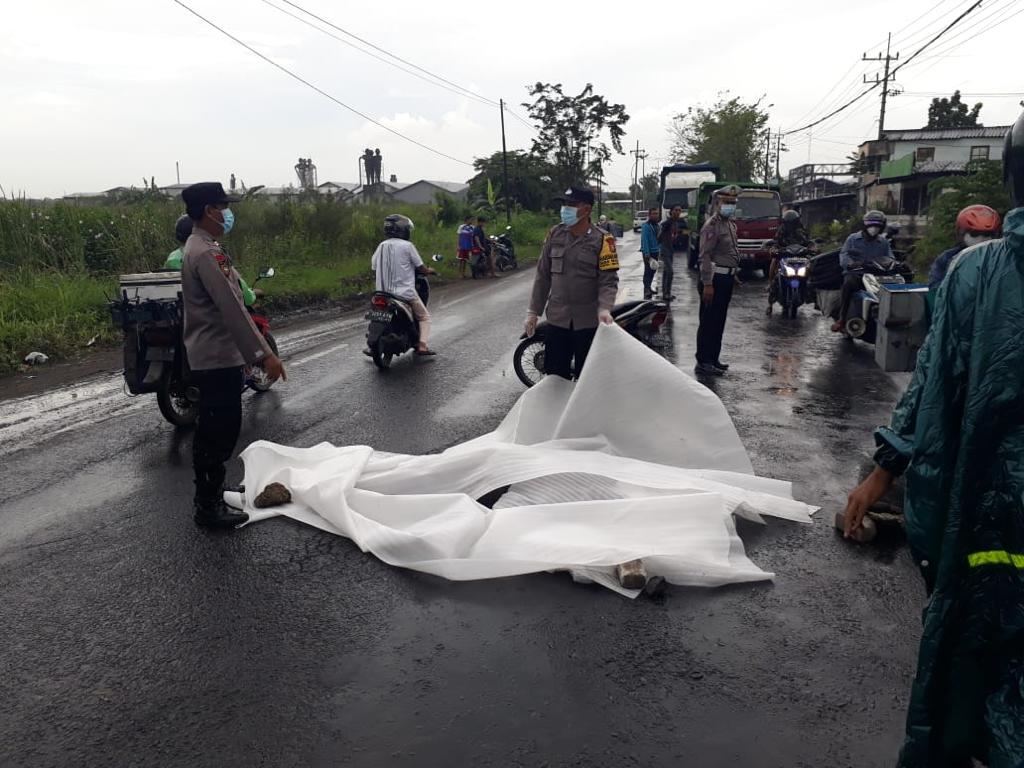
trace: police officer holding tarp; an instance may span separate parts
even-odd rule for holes
[[[700,277],[698,284],[701,302],[697,337],[696,370],[697,374],[723,375],[729,367],[720,360],[722,342],[728,309],[739,269],[739,254],[735,223],[732,219],[735,212],[739,191],[738,186],[730,185],[715,191],[713,198],[716,209],[703,226],[700,233]]]
[[[551,229],[545,241],[537,268],[525,328],[527,336],[533,336],[540,315],[545,314],[548,321],[544,357],[545,373],[569,379],[579,377],[599,323],[609,324],[613,322],[611,311],[617,295],[619,266],[614,235],[607,234],[592,223],[590,217],[595,197],[589,189],[571,187],[561,199],[561,222]]]
[[[287,378],[282,363],[270,349],[255,326],[243,303],[238,274],[216,239],[230,232],[234,223],[234,215],[228,206],[239,198],[228,196],[219,182],[205,182],[191,185],[181,192],[193,229],[185,245],[181,269],[184,312],[184,340],[192,381],[199,391],[197,423],[193,441],[193,462],[195,477],[194,520],[199,525],[230,528],[247,521],[248,515],[225,506],[222,496],[227,462],[232,455],[241,427],[241,397],[244,365],[260,362],[270,379]]]

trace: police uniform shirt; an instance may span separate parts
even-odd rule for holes
[[[184,341],[189,365],[192,370],[207,370],[236,367],[257,362],[272,353],[245,308],[238,282],[239,277],[227,255],[210,234],[197,226],[184,246],[182,266],[182,296],[184,307]]]
[[[610,310],[614,305],[618,289],[618,263],[614,237],[593,225],[577,238],[568,226],[559,223],[549,231],[537,266],[530,306],[530,310],[538,315],[545,314],[549,323],[562,328],[584,329],[597,327],[597,315],[600,310]]]
[[[716,213],[702,227],[700,235],[700,279],[706,286],[713,281],[715,267],[722,267],[735,269],[739,267],[739,253],[736,234],[736,224],[731,220],[723,217]]]

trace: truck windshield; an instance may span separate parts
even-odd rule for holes
[[[758,196],[746,196],[741,194],[738,199],[735,216],[739,219],[758,219],[779,218],[781,214],[780,199],[776,196],[766,197]]]
[[[676,205],[680,205],[684,209],[688,207],[688,194],[689,190],[685,188],[667,188],[664,192],[662,207],[666,209],[670,209]]]

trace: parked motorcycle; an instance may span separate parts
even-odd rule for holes
[[[808,274],[810,263],[811,250],[807,247],[799,244],[792,244],[779,252],[773,299],[781,305],[784,317],[796,318],[798,309],[802,305],[810,302],[810,291],[808,287]]]
[[[864,286],[854,297],[849,310],[844,328],[844,335],[849,339],[859,339],[867,343],[874,344],[876,339],[881,285],[901,285],[911,282],[913,278],[913,270],[906,264],[893,260],[885,264],[867,263],[859,269],[851,272],[861,274]]]
[[[405,300],[385,292],[377,291],[372,295],[370,308],[364,317],[369,323],[366,336],[367,342],[367,350],[375,365],[382,370],[389,368],[394,357],[416,348],[419,343],[419,324],[409,303]],[[429,283],[425,275],[416,274],[415,289],[424,306],[429,303]],[[435,263],[443,258],[436,253],[432,258]]]
[[[622,303],[612,308],[611,313],[615,323],[635,337],[648,344],[652,336],[658,333],[667,318],[668,304],[662,301],[652,300],[635,300]],[[517,376],[527,387],[531,387],[540,381],[545,375],[544,358],[547,332],[549,324],[545,321],[538,323],[533,336],[522,335],[513,355],[513,363]]]
[[[195,424],[199,391],[192,383],[183,338],[183,307],[180,295],[181,272],[163,271],[121,276],[121,298],[109,302],[112,319],[124,332],[124,380],[131,395],[155,393],[160,412],[168,422],[180,427],[189,427]],[[272,385],[260,364],[246,368],[242,387],[265,393]],[[259,311],[250,308],[251,317],[273,352],[277,355],[277,344],[270,331],[269,322]],[[252,284],[254,288],[261,279],[273,277],[275,273],[273,267],[262,271]]]
[[[515,253],[515,248],[510,236],[511,230],[511,226],[507,226],[504,233],[497,235],[491,235],[490,238],[492,250],[494,254],[496,268],[501,272],[518,269],[518,265]]]

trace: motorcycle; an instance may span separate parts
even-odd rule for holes
[[[798,309],[801,305],[809,303],[810,293],[808,286],[808,275],[811,251],[808,247],[798,244],[792,244],[779,252],[774,289],[772,298],[781,305],[784,317],[796,318]]]
[[[419,342],[419,323],[409,303],[405,300],[386,292],[377,291],[372,295],[370,308],[364,317],[370,323],[366,334],[367,350],[375,365],[382,370],[389,368],[394,357],[416,348]],[[429,303],[429,283],[425,275],[416,274],[415,287],[417,294],[425,306]],[[432,258],[435,263],[443,258],[436,253]]]
[[[505,232],[499,235],[491,235],[490,238],[492,250],[494,254],[496,267],[499,271],[514,270],[518,269],[518,265],[515,253],[515,249],[510,236],[511,226],[507,226]]]
[[[194,426],[198,412],[199,392],[192,382],[183,337],[183,306],[180,296],[180,273],[174,270],[125,276],[121,278],[121,298],[108,302],[113,321],[124,333],[123,359],[125,384],[131,395],[155,393],[159,410],[167,421],[179,427]],[[260,364],[246,367],[242,388],[262,392],[269,390],[272,384]],[[278,351],[276,341],[270,332],[269,321],[257,310],[249,308],[253,321],[275,355]],[[253,287],[262,279],[273,277],[276,270],[268,268],[259,273]]]
[[[877,338],[879,306],[882,285],[905,285],[913,280],[913,270],[906,264],[894,260],[885,264],[866,263],[861,269],[853,271],[861,274],[864,288],[855,295],[851,304],[843,331],[846,338],[851,340],[858,339],[873,345]]]
[[[659,332],[667,317],[668,305],[665,301],[649,300],[635,300],[622,303],[613,307],[611,311],[614,322],[632,335],[650,346],[650,338]],[[538,323],[533,336],[520,335],[520,341],[513,354],[513,363],[516,374],[527,387],[532,387],[545,376],[544,359],[546,337],[549,324],[545,321]]]

